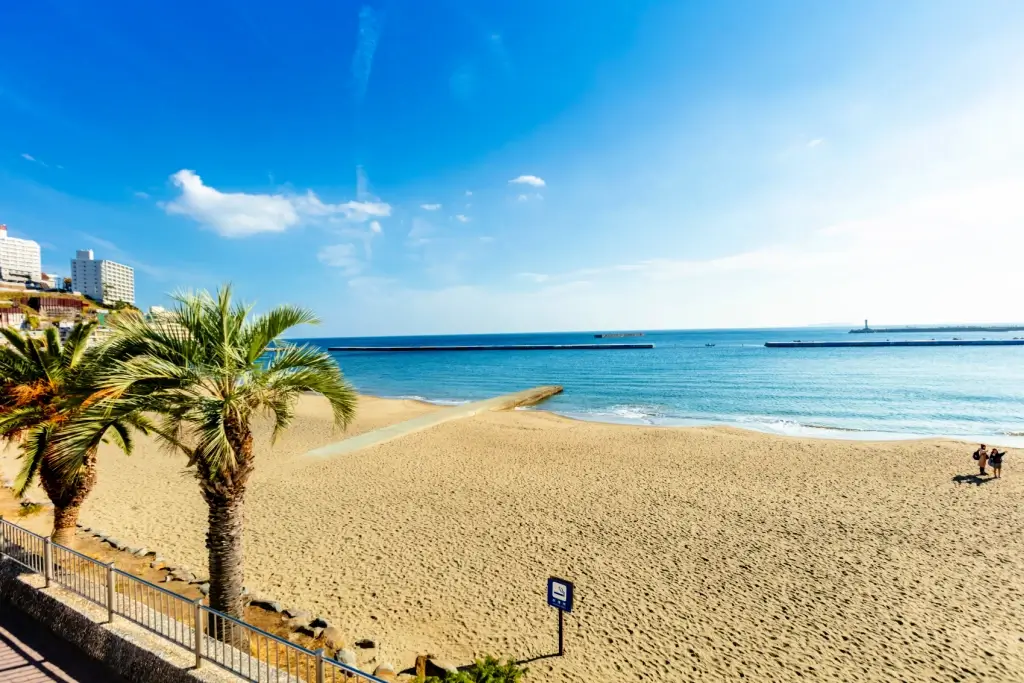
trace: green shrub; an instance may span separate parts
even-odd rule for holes
[[[428,677],[424,683],[520,683],[527,673],[528,669],[517,665],[511,658],[503,663],[491,656],[486,656],[481,660],[477,660],[468,668],[457,673],[447,673],[440,677]]]

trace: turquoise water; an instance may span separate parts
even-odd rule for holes
[[[652,350],[368,353],[333,352],[346,375],[360,392],[384,397],[411,397],[443,404],[475,400],[543,384],[561,384],[566,391],[543,405],[543,409],[580,419],[654,425],[726,424],[779,433],[842,438],[903,438],[917,436],[946,436],[984,440],[1007,445],[1024,445],[1024,347],[937,347],[765,349],[765,341],[924,338],[948,339],[955,335],[919,334],[852,336],[844,329],[808,328],[800,329],[680,331],[647,332],[642,339],[606,340],[654,342]],[[318,345],[469,345],[549,343],[600,343],[591,333],[308,339]],[[1024,332],[955,334],[962,338],[1011,338]]]

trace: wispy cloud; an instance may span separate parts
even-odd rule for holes
[[[420,208],[427,211],[436,211],[442,209],[442,204],[438,203],[429,203],[425,204],[421,204]]]
[[[320,249],[317,255],[318,260],[328,266],[340,269],[347,276],[355,276],[363,271],[364,264],[356,255],[356,247],[350,243],[344,243],[325,246]]]
[[[205,275],[185,270],[148,263],[137,258],[114,243],[110,241],[89,233],[78,233],[91,245],[99,248],[104,251],[96,256],[106,258],[129,265],[137,271],[141,272],[159,281],[165,281],[174,280],[180,282],[194,282],[198,280],[207,279]]]
[[[357,102],[362,102],[365,97],[373,63],[374,56],[380,36],[380,18],[369,5],[361,7],[359,15],[359,21],[356,51],[353,56],[351,68],[353,80],[355,97]]]
[[[134,197],[141,199],[149,199],[150,197],[149,193],[148,193],[141,191],[136,191],[133,193]]]
[[[543,178],[533,175],[521,175],[509,181],[510,184],[523,184],[535,187],[544,187],[546,183]]]
[[[517,195],[517,201],[523,203],[536,200],[543,200],[543,196],[539,193],[525,193]]]
[[[808,141],[807,146],[809,148],[813,148],[817,147],[821,145],[825,142],[824,138],[815,138]]]
[[[48,164],[42,161],[27,153],[21,153],[21,158],[27,161],[38,164],[44,167],[48,167]]]
[[[266,232],[283,232],[304,223],[326,218],[340,219],[348,222],[361,223],[376,217],[385,217],[391,214],[391,205],[377,201],[352,201],[336,204],[324,203],[312,190],[302,194],[253,194],[241,192],[222,192],[203,183],[201,177],[193,171],[184,169],[171,176],[172,183],[180,190],[180,196],[162,206],[168,214],[186,216],[226,237],[243,237]]]
[[[466,190],[464,194],[468,197],[473,195],[473,192],[470,190]]]
[[[431,242],[435,233],[435,228],[431,223],[421,218],[415,217],[412,221],[412,226],[407,236],[406,244],[411,247],[419,247],[427,244]]]
[[[469,223],[472,219],[463,214],[458,214],[453,217],[457,220],[462,223]]]

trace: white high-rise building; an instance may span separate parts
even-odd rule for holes
[[[95,300],[107,304],[124,302],[134,305],[134,270],[128,266],[108,260],[94,260],[93,250],[77,250],[75,259],[71,261],[73,291],[78,291]]]
[[[0,279],[10,281],[39,281],[41,277],[41,256],[39,244],[35,241],[8,237],[6,225],[0,225]]]

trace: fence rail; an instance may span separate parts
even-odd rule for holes
[[[197,669],[207,660],[251,683],[388,683],[382,679],[325,657],[323,650],[312,651],[168,590],[115,568],[114,563],[106,564],[38,535],[0,517],[0,559],[7,557],[26,569],[44,577],[46,586],[54,583],[107,610],[108,620],[119,616],[193,653]]]

